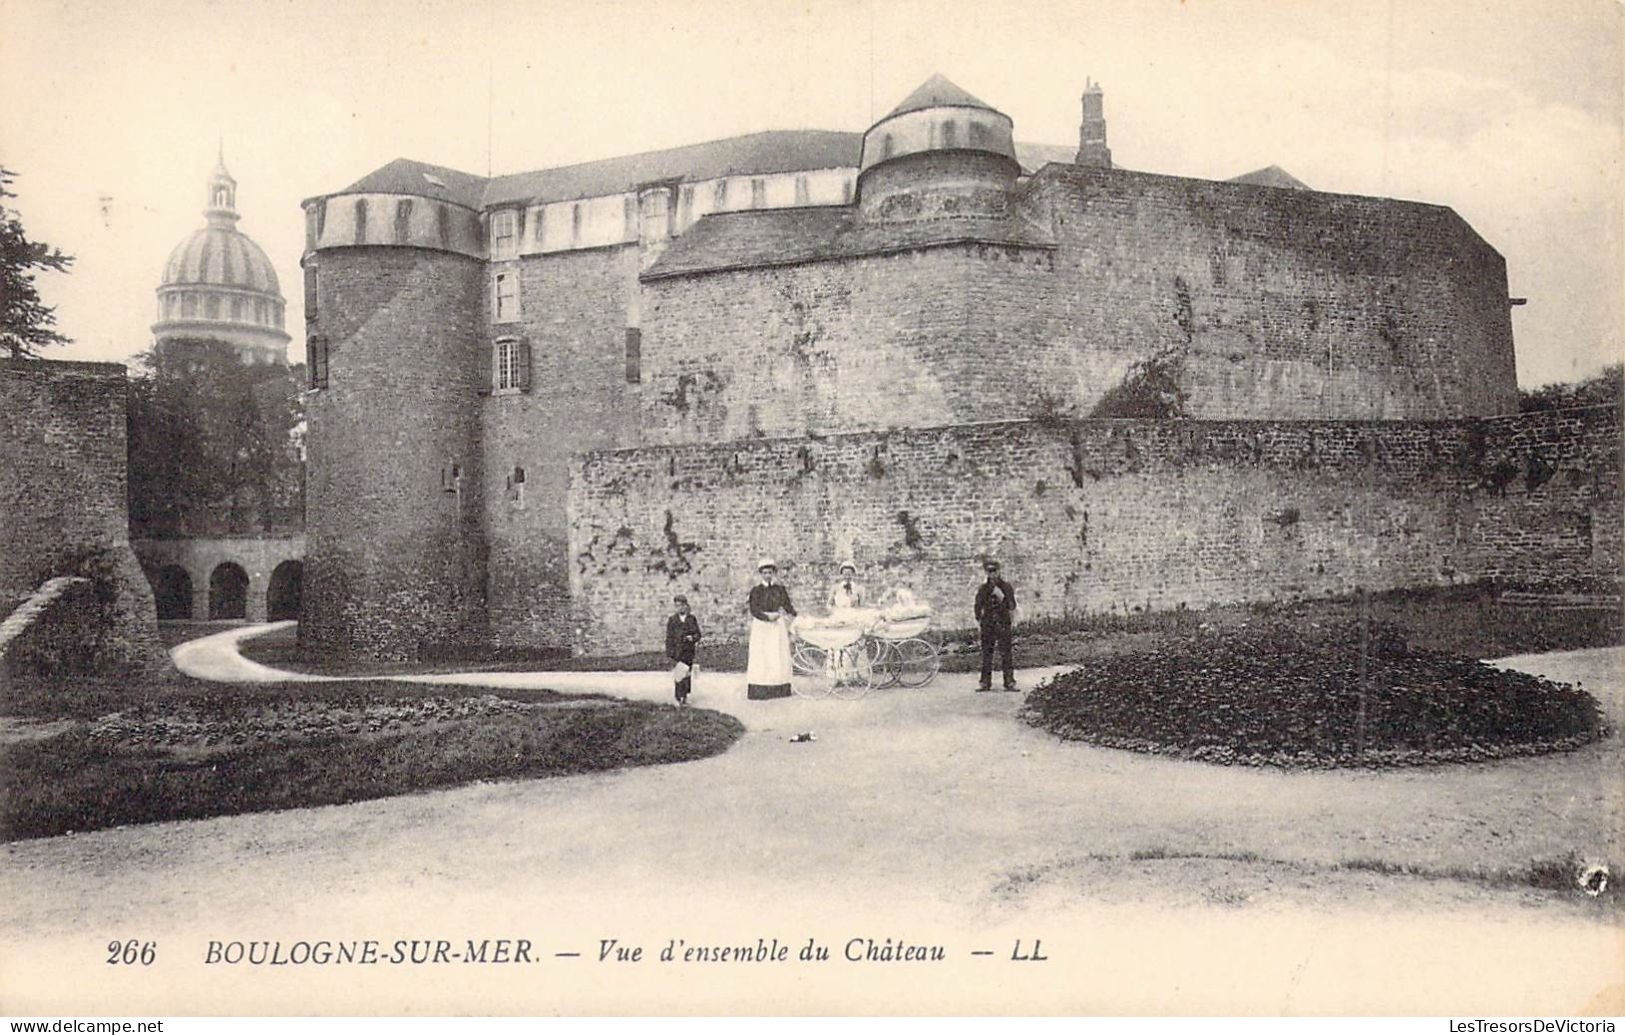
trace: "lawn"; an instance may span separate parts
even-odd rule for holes
[[[744,731],[738,721],[720,713],[540,690],[495,691],[371,680],[328,684],[218,685],[172,676],[124,680],[14,681],[0,701],[0,840],[11,841],[121,825],[350,802],[490,779],[547,777],[698,759],[726,750]]]

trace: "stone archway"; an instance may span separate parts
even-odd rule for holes
[[[159,620],[186,620],[193,617],[193,589],[191,577],[184,567],[172,563],[147,572],[148,580],[153,589]]]
[[[225,562],[216,566],[210,576],[209,591],[209,620],[234,619],[243,619],[247,617],[247,602],[249,579],[243,568],[233,562]]]
[[[272,573],[267,594],[267,619],[273,621],[300,618],[302,583],[302,562],[298,560],[286,560],[276,566]]]

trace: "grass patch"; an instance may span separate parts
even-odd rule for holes
[[[543,691],[507,691],[375,681],[327,684],[226,685],[173,678],[118,683],[91,681],[62,685],[27,683],[9,688],[1,709],[10,718],[35,722],[72,720],[71,727],[54,736],[0,742],[0,840],[10,841],[131,824],[350,802],[492,779],[545,777],[699,759],[726,750],[744,731],[736,719],[714,712]]]
[[[1044,683],[1029,695],[1021,713],[1028,722],[1066,739],[1217,763],[1294,767],[1383,766],[1479,760],[1576,748],[1608,734],[1597,701],[1584,691],[1526,674],[1500,670],[1465,657],[1411,647],[1395,626],[1374,625],[1366,658],[1367,679],[1363,707],[1360,689],[1360,631],[1357,622],[1316,627],[1258,619],[1238,627],[1160,639],[1152,649],[1100,658]]]

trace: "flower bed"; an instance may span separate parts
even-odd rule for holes
[[[1189,637],[1163,639],[1152,649],[1101,658],[1046,682],[1031,693],[1022,711],[1026,721],[1066,739],[1221,764],[1266,765],[1293,768],[1361,766],[1377,767],[1463,762],[1572,750],[1609,734],[1596,701],[1584,690],[1452,655],[1410,648],[1397,627],[1373,624],[1366,648],[1365,694],[1360,693],[1361,634],[1358,622],[1305,627],[1258,621],[1223,631],[1201,630]]]

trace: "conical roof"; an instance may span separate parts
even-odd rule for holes
[[[886,116],[888,118],[914,111],[937,107],[972,107],[993,111],[997,110],[969,93],[942,75],[938,73],[933,75],[912,92]]]

